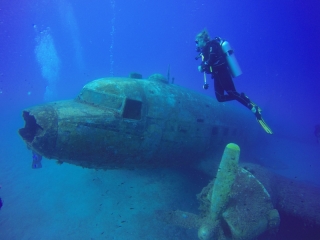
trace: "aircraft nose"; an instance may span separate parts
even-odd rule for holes
[[[19,129],[19,133],[23,140],[26,142],[27,146],[41,155],[52,156],[55,149],[57,138],[58,120],[57,114],[53,105],[49,104],[47,105],[38,106],[23,110],[22,116],[25,122],[25,126],[23,128]]]

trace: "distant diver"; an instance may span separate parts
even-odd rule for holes
[[[319,124],[315,126],[315,130],[314,133],[317,139],[317,142],[320,143],[320,124]]]
[[[195,43],[196,41],[197,52],[200,52],[196,60],[200,58],[202,59],[202,63],[198,68],[199,71],[204,73],[204,83],[203,88],[207,90],[209,86],[206,80],[206,74],[211,74],[211,76],[214,80],[215,95],[218,101],[221,102],[236,100],[252,111],[255,115],[257,120],[264,130],[269,134],[273,134],[273,132],[263,119],[261,113],[261,109],[254,103],[243,93],[238,93],[235,88],[232,78],[243,74],[234,55],[229,43],[219,37],[210,40],[210,37],[206,29],[196,35]],[[227,94],[223,94],[225,90]]]
[[[32,159],[33,157],[32,164],[32,168],[35,169],[42,168],[41,159],[42,161],[42,156],[33,151],[32,152]]]

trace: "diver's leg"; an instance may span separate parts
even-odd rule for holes
[[[215,89],[219,89],[219,93],[226,91],[228,95],[224,95],[224,99],[229,99],[224,101],[232,100],[236,100],[246,107],[250,109],[251,110],[252,109],[254,105],[250,99],[243,93],[241,93],[237,92],[232,78],[227,67],[221,66],[216,74],[217,76],[215,79]]]
[[[225,90],[224,82],[226,81],[227,76],[220,70],[215,72],[211,75],[214,80],[215,95],[217,100],[220,102],[224,102],[228,101],[235,100],[235,97],[232,95],[228,94],[224,94]],[[229,77],[231,77],[230,74]]]
[[[224,89],[220,86],[222,85],[220,84],[218,79],[215,78],[214,82],[215,90],[215,94],[216,98],[219,102],[223,102],[230,101],[235,99],[234,97],[228,94],[229,95],[225,95],[224,93]]]
[[[266,124],[262,117],[261,113],[261,109],[254,103],[243,93],[238,93],[235,88],[232,78],[229,73],[224,73],[224,80],[221,84],[223,89],[227,92],[230,97],[230,99],[234,99],[236,100],[245,106],[249,109],[254,113],[257,120],[262,127],[267,133],[271,134],[273,133],[269,126]]]
[[[219,96],[225,101],[236,100],[251,110],[252,106],[249,106],[250,101],[248,98],[244,98],[241,94],[236,91],[232,78],[232,77],[229,72],[227,67],[220,67],[218,73],[218,78],[215,78],[215,89],[219,89],[218,95],[220,92],[220,94],[224,92],[225,90],[227,93],[227,95]],[[216,92],[216,97],[217,95],[217,91]]]
[[[253,113],[255,113],[257,118],[261,117],[261,109],[254,103],[253,103],[245,93],[241,93],[240,95],[241,101],[245,102],[246,105],[245,106],[250,109]]]

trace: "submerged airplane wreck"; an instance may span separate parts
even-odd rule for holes
[[[26,125],[19,130],[19,134],[37,159],[42,159],[37,155],[84,167],[99,169],[170,167],[175,166],[196,166],[202,159],[211,158],[228,143],[233,142],[242,145],[253,143],[260,127],[254,123],[255,119],[243,108],[231,109],[228,104],[218,103],[212,98],[169,83],[161,74],[155,74],[147,79],[125,78],[101,78],[86,84],[76,99],[53,102],[25,109],[22,114]],[[216,177],[199,195],[201,215],[180,211],[164,212],[157,214],[166,222],[184,227],[198,229],[198,239],[253,239],[266,233],[276,232],[284,214],[316,227],[320,226],[320,206],[317,201],[320,190],[270,173],[264,169],[254,165],[238,166],[239,148],[235,143],[227,146]]]
[[[155,74],[147,79],[119,78],[104,78],[93,81],[85,85],[76,99],[49,103],[39,106],[32,107],[23,111],[23,117],[25,121],[25,127],[19,130],[20,135],[31,150],[49,159],[56,159],[60,162],[66,162],[84,167],[100,169],[173,166],[190,166],[213,152],[213,146],[217,146],[231,141],[239,143],[250,140],[255,134],[245,134],[247,129],[254,130],[252,124],[255,120],[243,109],[237,111],[232,111],[226,105],[217,103],[214,99],[170,83],[161,74]]]

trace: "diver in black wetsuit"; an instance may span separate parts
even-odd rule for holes
[[[210,41],[210,36],[206,30],[204,30],[197,35],[195,40],[198,52],[200,52],[199,56],[195,59],[202,58],[202,62],[198,69],[200,72],[204,72],[205,82],[203,86],[204,89],[208,89],[209,85],[207,83],[205,74],[210,74],[214,80],[215,95],[218,101],[221,102],[236,100],[252,111],[255,115],[257,120],[263,128],[267,133],[272,134],[272,131],[267,125],[262,118],[261,113],[261,109],[255,104],[243,93],[238,93],[235,88],[232,78],[238,76],[242,73],[240,68],[237,63],[232,50],[229,44],[225,41],[218,37]],[[224,94],[225,91],[228,94]]]

